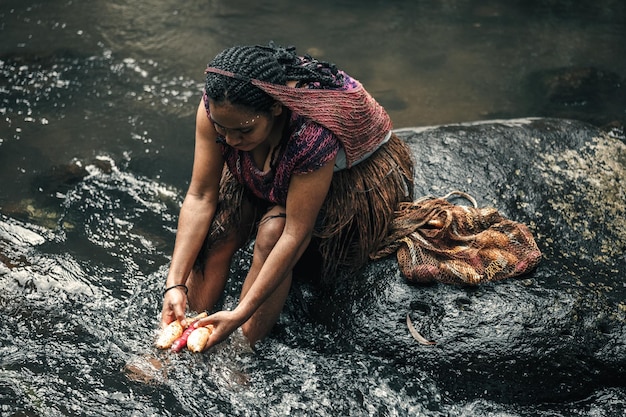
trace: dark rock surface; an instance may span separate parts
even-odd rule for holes
[[[414,152],[416,167],[416,196],[441,196],[458,189],[473,195],[481,206],[496,206],[505,216],[529,225],[544,256],[538,268],[526,276],[473,287],[445,285],[409,285],[400,274],[394,256],[371,264],[357,275],[338,279],[336,289],[321,289],[302,279],[296,282],[273,335],[258,345],[253,359],[240,358],[232,345],[205,355],[162,356],[167,371],[150,373],[157,386],[131,383],[121,369],[145,357],[155,359],[151,344],[161,305],[161,297],[176,220],[178,194],[153,181],[119,169],[113,162],[89,164],[87,177],[81,169],[67,168],[41,186],[43,198],[30,200],[0,214],[0,303],[6,312],[1,334],[12,388],[4,390],[24,409],[31,410],[31,389],[20,381],[25,371],[49,380],[44,397],[64,408],[68,391],[94,397],[128,391],[141,399],[136,406],[169,408],[178,401],[180,409],[219,410],[266,410],[286,398],[322,415],[364,415],[365,410],[391,410],[384,415],[514,415],[519,416],[622,415],[626,407],[626,143],[618,131],[607,132],[583,122],[552,119],[523,119],[397,130]],[[224,304],[227,309],[235,304],[250,260],[250,249],[241,251],[233,263]],[[411,337],[406,324],[407,314],[421,334],[436,345],[422,346]],[[83,374],[88,369],[85,380],[59,381],[59,367]],[[248,376],[251,382],[242,387],[228,375]],[[50,203],[64,196],[62,205]],[[158,396],[166,405],[152,403]]]
[[[298,316],[306,304],[306,317],[293,320],[316,320],[335,329],[338,337],[322,349],[353,349],[355,343],[372,355],[392,359],[410,384],[425,375],[437,381],[442,391],[458,401],[478,397],[523,403],[575,401],[586,397],[600,387],[626,387],[626,219],[626,147],[623,140],[582,122],[549,119],[499,121],[398,131],[410,145],[416,158],[416,195],[443,195],[455,188],[472,194],[481,206],[495,206],[507,217],[529,224],[545,257],[535,272],[523,277],[474,287],[460,287],[441,284],[413,287],[400,276],[394,258],[373,264],[357,279],[350,280],[335,293],[319,295],[304,286],[296,287],[294,299],[287,310]],[[407,313],[424,337],[437,342],[436,346],[422,346],[410,337],[405,321]],[[284,337],[293,337],[295,343],[320,343],[302,339],[290,325],[278,326]]]

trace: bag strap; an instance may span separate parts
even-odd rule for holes
[[[478,208],[477,201],[469,194],[459,190],[454,190],[442,197],[435,197],[431,195],[422,197],[414,201],[414,203],[419,203],[428,200],[439,198],[444,199],[448,201],[455,198],[461,198],[469,201],[474,208]]]
[[[450,192],[442,198],[448,200],[455,198],[461,198],[466,200],[470,202],[474,208],[478,208],[478,206],[477,202],[472,196],[467,193],[457,190],[455,190]]]

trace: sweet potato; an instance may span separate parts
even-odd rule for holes
[[[179,321],[173,321],[163,328],[160,333],[155,343],[157,347],[161,349],[165,349],[170,348],[175,341],[180,338],[184,331],[183,327]]]
[[[205,348],[209,338],[213,330],[213,326],[211,325],[205,327],[199,327],[194,330],[189,336],[187,340],[187,346],[190,351],[195,352],[202,352]]]
[[[195,329],[192,322],[183,332],[181,336],[173,342],[170,348],[172,352],[180,352],[187,345],[187,341],[189,336]]]
[[[155,343],[156,346],[161,349],[169,349],[177,340],[181,338],[186,328],[189,328],[189,324],[207,316],[207,312],[203,312],[194,317],[182,320],[182,322],[177,320],[170,323],[163,328],[160,332]]]

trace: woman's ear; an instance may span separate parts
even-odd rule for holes
[[[283,109],[283,105],[280,102],[276,101],[271,107],[271,114],[275,117],[280,116],[278,115],[282,114]]]

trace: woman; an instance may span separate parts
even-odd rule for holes
[[[386,112],[363,88],[361,84],[331,64],[296,55],[294,48],[283,49],[270,43],[270,47],[240,46],[227,49],[216,56],[207,69],[205,92],[197,110],[195,152],[191,183],[181,208],[177,234],[163,302],[162,325],[183,317],[187,306],[194,311],[212,310],[223,292],[234,252],[255,237],[252,263],[242,287],[238,305],[231,311],[219,311],[198,322],[198,326],[215,325],[207,348],[225,339],[239,327],[252,345],[267,334],[279,317],[291,285],[293,270],[305,251],[317,250],[322,260],[322,280],[333,279],[339,271],[352,272],[364,265],[386,237],[388,225],[399,202],[412,201],[413,185],[412,163],[407,146],[391,132],[391,122]]]

